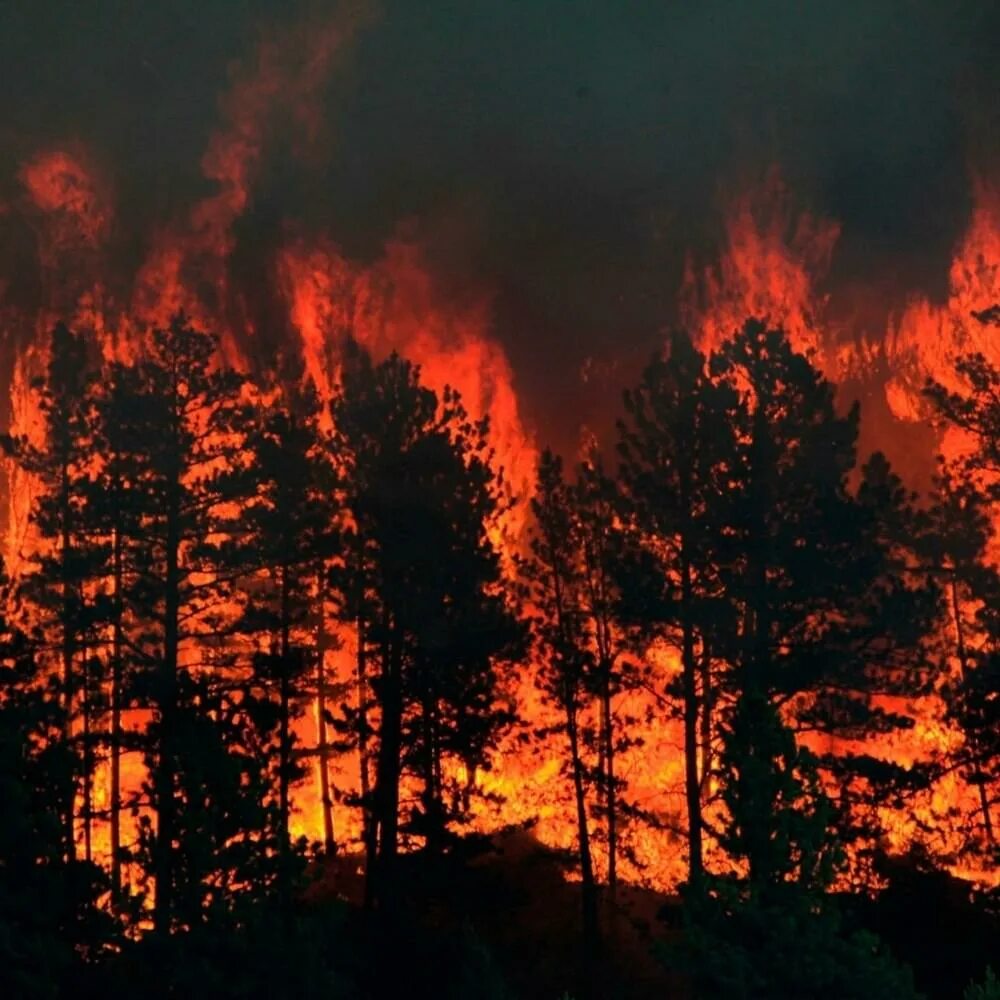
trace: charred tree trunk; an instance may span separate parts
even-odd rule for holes
[[[70,471],[68,461],[63,460],[60,471],[60,554],[61,594],[61,686],[64,739],[69,747],[73,741],[74,697],[75,612],[74,589],[70,566],[72,539],[70,524],[71,511],[70,496]],[[66,813],[63,818],[66,856],[71,862],[76,856],[75,824],[76,777],[74,773]]]
[[[615,753],[610,666],[607,667],[602,693],[601,705],[604,766],[604,800],[607,828],[608,852],[608,894],[609,908],[613,911],[616,902],[617,888],[617,796],[615,766]]]
[[[390,625],[387,655],[384,659],[379,694],[380,698],[381,718],[374,799],[377,845],[372,892],[373,901],[380,909],[393,911],[395,907],[396,888],[394,884],[398,847],[403,700],[402,683],[402,635],[394,618]]]
[[[93,823],[93,772],[94,768],[93,735],[93,717],[94,705],[93,680],[91,673],[93,666],[85,656],[83,665],[81,711],[82,817],[83,821],[84,859],[89,864],[93,859],[92,841]]]
[[[753,417],[749,511],[751,523],[747,575],[751,588],[744,615],[744,645],[741,669],[738,713],[742,711],[745,740],[743,751],[748,759],[738,780],[742,801],[745,850],[750,894],[754,898],[766,898],[772,890],[775,843],[772,835],[776,803],[773,782],[754,777],[770,756],[772,722],[768,683],[770,673],[771,609],[768,576],[769,538],[766,512],[770,503],[764,481],[774,464],[766,444],[768,433],[764,406],[758,405]],[[768,770],[774,764],[768,760]]]
[[[290,821],[291,742],[290,718],[291,708],[291,688],[290,677],[291,667],[289,569],[287,562],[280,567],[280,607],[279,684],[279,903],[283,912],[287,910],[289,901]]]
[[[179,625],[180,601],[180,528],[181,487],[178,454],[175,446],[167,483],[165,535],[164,613],[164,649],[157,693],[160,722],[158,754],[153,777],[157,825],[153,863],[155,886],[154,913],[154,927],[157,933],[165,935],[170,931],[173,917],[174,873],[173,859],[176,819],[176,757],[175,736],[178,707]]]
[[[370,727],[369,716],[367,646],[368,648],[367,623],[363,613],[359,610],[357,621],[357,641],[356,676],[358,707],[357,730],[359,757],[360,785],[362,806],[362,837],[369,866],[368,870],[373,870],[376,846],[376,838],[372,796],[371,777]]]
[[[589,955],[599,946],[600,936],[597,890],[591,848],[584,779],[584,765],[581,755],[575,691],[567,679],[564,688],[564,705],[566,716],[566,730],[569,743],[571,767],[578,834],[578,849],[581,871],[582,914],[584,946]]]
[[[423,807],[424,811],[426,847],[429,854],[438,855],[443,849],[443,814],[440,778],[441,774],[438,741],[438,724],[435,699],[433,691],[428,689],[422,704],[424,737],[423,758]]]
[[[697,689],[697,668],[693,619],[693,594],[691,566],[683,539],[680,562],[682,634],[682,677],[684,717],[685,792],[688,818],[689,882],[693,889],[700,889],[703,873],[702,818],[701,811],[701,785],[698,766],[699,704]]]
[[[714,766],[712,740],[713,732],[714,693],[711,672],[711,652],[707,637],[703,634],[701,638],[700,679],[700,708],[701,712],[700,733],[701,752],[700,775],[700,791],[702,803],[707,801],[711,791],[711,780]]]
[[[333,817],[333,805],[329,769],[329,760],[330,750],[327,735],[327,717],[326,696],[327,692],[326,667],[327,634],[325,605],[323,599],[323,584],[324,574],[321,566],[318,575],[319,584],[317,588],[318,602],[316,681],[317,748],[321,806],[324,832],[324,852],[331,857],[336,851],[335,835]]]
[[[964,683],[968,674],[968,654],[964,626],[961,615],[961,604],[958,585],[957,572],[951,574],[950,589],[952,612],[956,635],[956,649],[961,677]],[[975,760],[973,770],[973,774],[977,788],[983,818],[984,830],[989,846],[994,849],[996,844],[986,783],[986,777],[983,772],[980,757],[979,739],[973,738],[971,742]]]
[[[615,681],[614,672],[615,657],[610,612],[609,588],[606,570],[607,555],[603,530],[599,529],[585,537],[583,548],[587,588],[596,647],[598,675],[599,733],[598,737],[600,790],[606,826],[607,843],[608,915],[613,918],[617,891],[617,792],[615,780],[615,749],[614,718],[612,708]],[[609,516],[601,520],[605,526],[610,520]]]
[[[123,648],[122,603],[123,567],[122,534],[117,527],[114,531],[112,561],[113,583],[113,624],[111,658],[110,695],[110,730],[109,734],[110,770],[110,837],[112,894],[115,901],[120,900],[122,888],[121,851],[121,808],[122,702],[122,656]]]

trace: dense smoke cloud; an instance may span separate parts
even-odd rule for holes
[[[711,260],[720,239],[720,203],[777,162],[801,206],[842,226],[828,281],[832,289],[867,289],[853,297],[873,330],[914,291],[943,295],[950,252],[969,218],[971,169],[995,170],[997,63],[992,45],[1000,34],[1000,8],[991,3],[787,2],[644,3],[483,0],[469,4],[383,0],[377,15],[323,82],[323,128],[304,146],[291,123],[294,107],[274,113],[248,208],[234,229],[236,270],[259,276],[259,250],[289,224],[329,233],[351,258],[370,261],[401,224],[425,244],[435,271],[454,296],[493,291],[496,332],[511,358],[525,408],[544,436],[573,437],[569,409],[595,422],[609,410],[607,397],[660,340],[663,326],[673,321],[686,255]],[[114,251],[125,261],[145,256],[152,231],[213,191],[198,165],[221,116],[217,97],[231,84],[231,66],[278,26],[323,17],[332,4],[293,5],[275,0],[140,3],[5,4],[0,25],[0,205],[17,205],[19,166],[45,145],[74,143],[91,158],[114,196]],[[3,263],[25,260],[32,239],[13,209],[1,215]],[[35,294],[29,267],[8,273],[8,297]]]

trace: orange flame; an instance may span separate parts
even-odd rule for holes
[[[32,325],[40,335],[59,314],[93,332],[106,359],[134,356],[149,324],[163,324],[180,309],[199,324],[223,329],[229,362],[240,362],[235,332],[226,325],[228,299],[240,294],[228,275],[236,222],[249,209],[266,147],[283,119],[290,119],[303,147],[310,148],[319,134],[322,88],[365,16],[354,8],[324,25],[306,24],[261,42],[251,63],[232,67],[230,89],[220,102],[223,125],[210,139],[200,170],[217,189],[159,232],[131,290],[127,317],[108,316],[109,301],[99,280],[78,282],[69,298],[60,291],[48,296]],[[341,346],[348,332],[378,357],[397,350],[419,364],[429,387],[458,389],[473,418],[488,417],[495,459],[515,493],[522,498],[531,493],[537,451],[522,419],[513,373],[503,351],[490,334],[490,296],[476,292],[458,302],[441,291],[417,242],[390,239],[380,259],[369,267],[347,260],[328,237],[291,239],[275,256],[274,273],[299,342],[305,377],[328,399],[338,381]],[[836,222],[795,210],[793,197],[775,169],[758,186],[730,202],[723,251],[717,264],[697,268],[689,258],[681,291],[681,314],[706,351],[717,347],[752,314],[784,327],[798,350],[811,351],[831,377],[837,374],[836,346],[825,313],[828,296],[820,290],[841,230]],[[1000,301],[1000,192],[979,180],[973,220],[952,264],[949,300],[941,306],[919,299],[907,308],[888,337],[892,376],[885,390],[893,413],[902,420],[920,416],[915,396],[928,374],[948,383],[955,353],[978,349],[1000,365],[1000,348],[969,314]],[[79,256],[100,252],[111,234],[114,216],[108,192],[84,156],[58,150],[40,153],[21,167],[20,180],[37,225],[40,265],[57,282]],[[569,848],[576,834],[557,744],[524,746],[514,737],[500,749],[492,769],[472,777],[480,789],[504,799],[479,803],[474,822],[481,829],[533,819],[545,841]],[[633,693],[618,708],[652,720],[641,726],[642,744],[624,752],[620,770],[628,779],[628,798],[679,832],[684,829],[681,727],[647,693]],[[953,776],[903,813],[884,811],[893,846],[901,849],[932,825],[946,842],[951,810],[967,808],[968,790]],[[941,720],[940,706],[928,701],[915,731],[879,743],[877,751],[902,764],[949,752],[958,735]],[[10,386],[11,427],[38,440],[43,430],[29,381],[45,367],[42,339],[16,356]],[[637,827],[629,845],[660,886],[683,878],[683,855],[676,837]],[[15,472],[11,481],[8,545],[12,555],[23,551],[33,486]],[[317,791],[306,785],[297,793],[297,829],[316,837],[323,827]],[[515,693],[524,716],[541,725],[550,714],[526,673]],[[527,510],[521,502],[503,525],[500,536],[511,553],[520,538]],[[677,671],[676,654],[656,647],[647,654],[662,680]],[[347,757],[336,766],[339,788],[350,788],[357,764]],[[315,720],[302,719],[301,739],[313,745]],[[346,672],[352,643],[346,638],[336,666]],[[642,869],[624,865],[627,876],[643,878]]]
[[[699,346],[704,352],[716,349],[740,327],[748,316],[759,317],[784,328],[796,350],[816,353],[820,360],[827,345],[821,319],[827,298],[818,294],[815,287],[826,274],[840,231],[839,223],[802,213],[796,214],[790,193],[776,168],[770,170],[759,187],[746,190],[730,204],[725,221],[725,248],[717,265],[697,270],[689,257],[681,291],[681,316],[686,325],[697,334]]]
[[[954,361],[957,355],[981,352],[992,365],[1000,366],[1000,347],[994,330],[974,318],[973,313],[1000,303],[1000,188],[978,177],[973,183],[974,211],[967,231],[957,250],[950,266],[948,299],[941,305],[922,297],[911,302],[895,325],[891,326],[887,341],[894,360],[894,376],[886,386],[887,400],[894,414],[904,420],[920,419],[927,413],[919,394],[929,376],[952,390],[961,391],[962,387],[955,373]]]

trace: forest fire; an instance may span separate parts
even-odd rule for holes
[[[441,243],[446,222],[402,219],[367,242],[340,219],[271,207],[278,152],[306,177],[330,152],[328,95],[378,19],[360,5],[270,31],[231,65],[188,197],[164,197],[144,215],[119,194],[121,169],[77,135],[29,143],[7,179],[0,219],[21,240],[0,261],[0,316],[4,324],[5,571],[0,720],[26,754],[0,755],[0,783],[52,790],[30,822],[52,832],[39,868],[85,864],[89,910],[116,926],[105,942],[73,942],[74,955],[128,955],[129,942],[174,940],[221,920],[244,933],[256,919],[241,901],[274,903],[282,942],[312,879],[391,925],[423,891],[420,872],[521,829],[566,858],[566,878],[581,897],[579,990],[618,944],[628,893],[678,894],[723,952],[755,921],[772,928],[787,911],[816,950],[829,934],[891,994],[902,979],[882,951],[810,922],[836,893],[873,897],[894,862],[950,874],[987,899],[998,884],[997,599],[1000,193],[990,157],[966,164],[971,207],[940,288],[885,301],[879,328],[850,318],[877,315],[837,268],[851,224],[801,198],[778,158],[724,201],[717,240],[687,243],[649,366],[602,405],[616,431],[595,436],[578,421],[578,461],[558,459],[500,325],[501,293]],[[691,981],[726,982],[702,955]],[[770,995],[798,995],[769,967]]]

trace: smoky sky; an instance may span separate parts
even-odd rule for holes
[[[352,257],[374,259],[385,239],[405,223],[425,241],[437,271],[452,288],[489,287],[495,292],[496,326],[535,426],[557,425],[571,408],[585,420],[618,376],[649,354],[672,319],[686,253],[710,261],[720,242],[720,205],[725,193],[777,162],[801,207],[842,223],[830,286],[881,288],[888,310],[914,290],[943,295],[949,251],[962,232],[970,207],[969,169],[996,170],[1000,4],[951,0],[812,2],[631,3],[626,0],[461,0],[455,3],[386,0],[327,82],[323,104],[326,129],[320,154],[300,163],[277,139],[269,146],[239,238],[251,242],[291,217],[327,231]],[[17,164],[42,144],[75,141],[90,151],[115,192],[117,237],[126,251],[140,254],[149,225],[209,190],[198,169],[232,61],[243,57],[272,25],[322,13],[327,5],[271,0],[7,2],[0,9],[0,199],[15,183]],[[584,385],[579,373],[587,361],[609,378]]]

